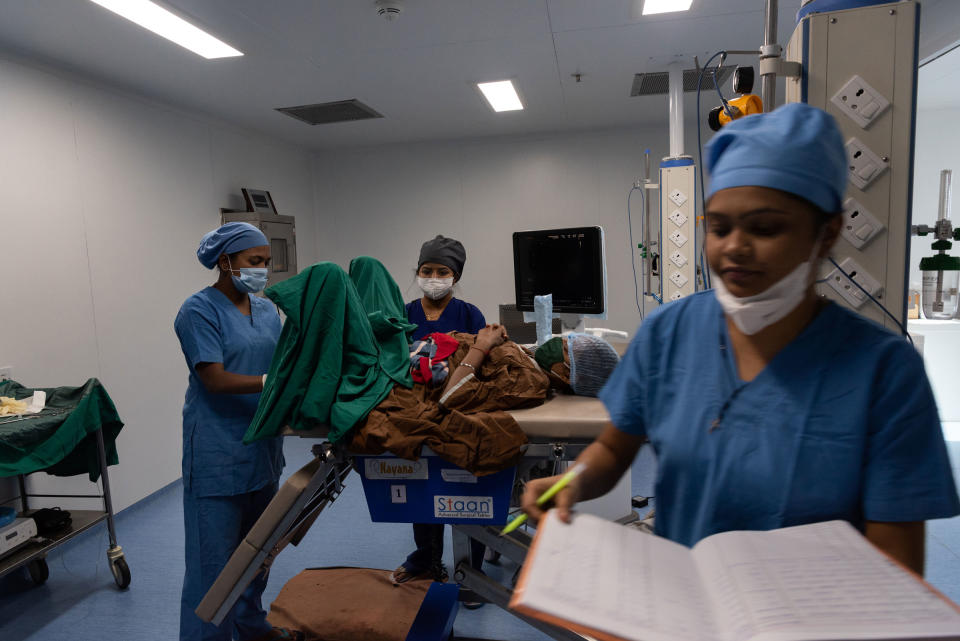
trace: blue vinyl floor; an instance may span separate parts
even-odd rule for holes
[[[182,488],[177,482],[117,516],[118,537],[132,572],[131,588],[121,592],[116,588],[106,561],[107,536],[104,524],[49,555],[50,578],[42,587],[33,587],[25,576],[13,574],[0,581],[0,641],[91,641],[110,638],[125,641],[154,641],[176,639],[183,568]],[[273,600],[285,582],[304,568],[341,565],[393,569],[412,548],[412,533],[408,525],[371,523],[357,476],[349,477],[344,495],[324,512],[300,546],[286,549],[273,566],[265,598],[267,603]],[[928,524],[927,580],[956,601],[960,601],[960,517]],[[456,636],[517,641],[541,641],[549,638],[491,604],[474,611],[461,610],[454,627]],[[651,495],[655,462],[646,448],[634,463],[634,494]],[[286,439],[287,473],[300,468],[309,458],[310,440]],[[485,569],[493,578],[507,582],[516,567],[507,561],[501,567],[486,565]],[[960,479],[960,443],[950,443],[955,475]],[[448,528],[446,555],[448,566],[452,559]]]

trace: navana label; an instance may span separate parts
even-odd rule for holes
[[[488,519],[493,519],[493,497],[475,496],[451,496],[439,495],[434,497],[434,513],[436,518],[455,518]]]
[[[365,459],[365,475],[367,479],[374,480],[417,479],[428,479],[428,465],[426,460],[414,461],[392,458],[379,458],[377,459]]]

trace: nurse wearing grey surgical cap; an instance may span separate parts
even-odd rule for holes
[[[279,438],[243,445],[242,438],[255,413],[266,374],[282,329],[277,309],[269,300],[251,295],[265,287],[271,255],[267,239],[260,230],[248,223],[228,223],[203,236],[196,254],[203,267],[219,269],[216,283],[190,296],[179,311],[174,324],[190,374],[183,411],[183,459],[185,546],[185,573],[181,601],[180,641],[209,640],[297,638],[284,630],[273,630],[260,603],[266,580],[262,575],[253,581],[219,627],[202,621],[193,612],[243,537],[278,490],[278,481],[284,462]]]
[[[920,354],[902,337],[816,294],[816,278],[839,233],[848,170],[843,137],[830,114],[805,104],[789,104],[769,113],[737,119],[715,135],[705,151],[711,184],[706,194],[706,252],[714,288],[665,305],[642,323],[623,359],[599,393],[612,423],[579,457],[586,469],[553,500],[561,519],[568,520],[571,505],[607,493],[631,464],[641,444],[649,440],[658,458],[655,533],[688,546],[714,533],[733,530],[766,530],[838,519],[849,521],[873,544],[917,573],[923,573],[925,520],[960,514],[960,506],[936,408]],[[523,498],[523,509],[535,519],[544,514],[535,502],[557,477],[529,482]]]
[[[465,247],[457,240],[438,235],[422,244],[417,265],[417,283],[423,293],[422,297],[407,304],[406,310],[409,321],[417,325],[412,340],[420,340],[433,333],[463,332],[476,334],[486,326],[485,318],[476,306],[454,297],[453,287],[461,279],[466,261]],[[413,524],[416,548],[393,574],[393,580],[398,584],[420,576],[429,576],[436,580],[446,580],[447,573],[442,563],[443,541],[443,525],[433,524]],[[479,569],[483,562],[484,546],[473,540],[472,558],[474,567]],[[469,608],[481,605],[470,602],[463,605]]]

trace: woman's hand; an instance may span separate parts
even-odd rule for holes
[[[508,338],[506,330],[502,325],[496,324],[488,324],[477,333],[475,345],[486,352],[489,352],[492,348],[503,344]]]
[[[562,478],[562,474],[550,477],[533,480],[526,484],[521,501],[521,507],[531,521],[535,523],[539,521],[551,507],[556,508],[559,517],[564,523],[569,523],[571,519],[571,509],[580,499],[579,477],[576,477],[548,503],[542,506],[536,504],[537,500]]]

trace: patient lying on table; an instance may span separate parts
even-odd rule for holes
[[[500,327],[490,326],[477,335],[459,333],[435,334],[411,346],[406,338],[413,327],[407,322],[400,290],[380,261],[362,256],[351,262],[349,275],[333,263],[319,263],[265,291],[287,317],[257,413],[247,433],[247,441],[276,435],[286,424],[295,430],[311,430],[329,426],[328,439],[345,444],[352,453],[378,454],[387,451],[403,458],[415,459],[424,445],[445,459],[478,475],[492,473],[516,463],[528,439],[507,411],[543,404],[551,388],[594,396],[618,362],[615,350],[600,338],[579,334],[550,340],[533,353],[508,340]]]

